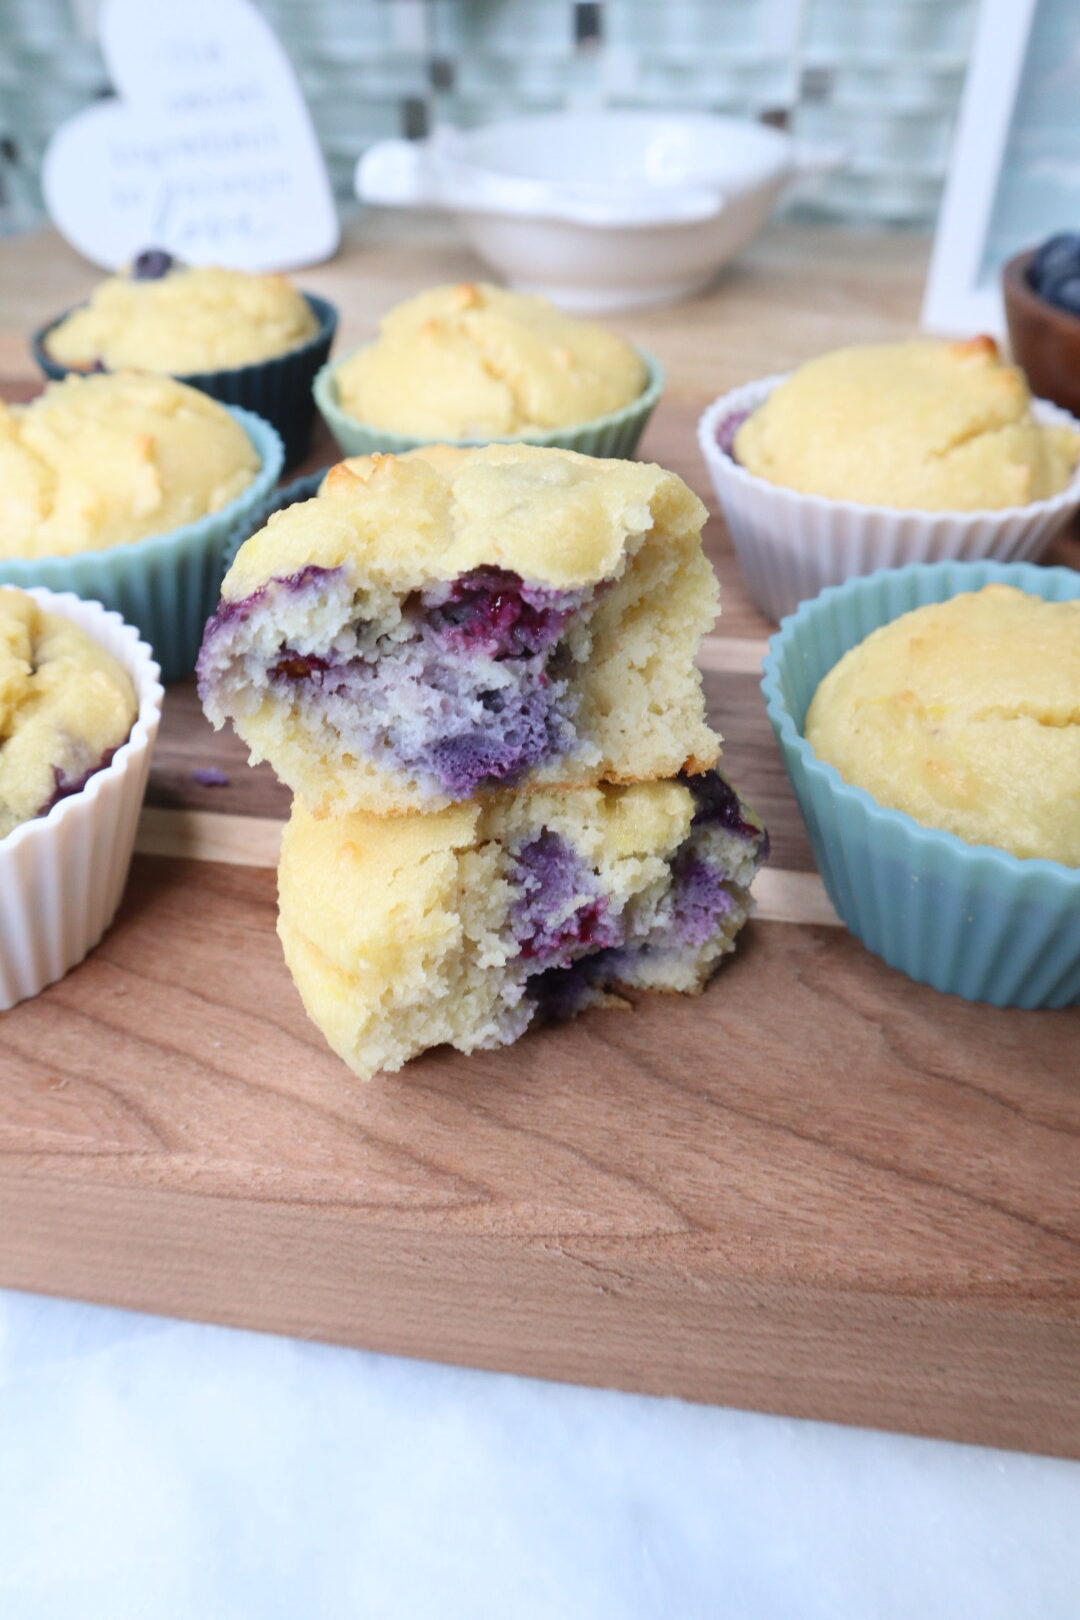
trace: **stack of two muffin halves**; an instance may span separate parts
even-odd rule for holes
[[[657,467],[515,444],[469,450],[442,448],[343,463],[331,471],[316,498],[280,511],[240,549],[205,637],[199,665],[200,696],[215,726],[230,718],[256,760],[265,758],[296,795],[279,865],[280,940],[307,1010],[333,1047],[360,1076],[398,1068],[415,1053],[447,1041],[465,1052],[514,1041],[535,1018],[563,1017],[629,988],[700,991],[747,916],[749,884],[766,848],[762,824],[715,769],[720,739],[707,727],[695,652],[716,614],[716,583],[699,541],[704,508],[679,478]]]

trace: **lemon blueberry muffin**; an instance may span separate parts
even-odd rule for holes
[[[880,804],[906,812],[923,825],[948,830],[972,845],[994,845],[1023,859],[1038,857],[1080,867],[1080,601],[1049,602],[1008,585],[989,584],[981,590],[913,610],[879,629],[847,653],[819,684],[807,715],[805,735],[817,755],[834,766],[845,780],[868,791]]]
[[[215,727],[230,719],[255,760],[265,759],[314,812],[437,810],[491,788],[648,779],[704,770],[716,762],[720,741],[707,725],[694,654],[716,613],[717,585],[700,546],[704,507],[680,479],[658,467],[516,444],[467,450],[437,447],[337,466],[316,497],[279,513],[242,546],[223,584],[221,605],[207,627],[198,666],[199,694]]]
[[[244,429],[223,406],[172,378],[123,372],[110,376],[72,377],[53,383],[28,406],[0,406],[0,558],[64,555],[122,545],[190,523],[224,507],[251,483],[260,460]]]
[[[282,275],[259,275],[232,269],[182,266],[161,250],[148,250],[134,261],[128,272],[102,281],[86,302],[52,327],[43,341],[46,354],[56,362],[74,369],[118,371],[126,368],[182,375],[250,365],[281,355],[313,339],[319,325],[305,297]]]
[[[545,300],[482,283],[436,287],[395,307],[382,321],[379,338],[345,360],[335,371],[338,402],[344,410],[367,425],[389,432],[433,440],[516,438],[586,423],[628,405],[642,393],[648,380],[645,365],[633,346],[604,328],[566,316]]]
[[[74,623],[42,610],[32,596],[19,590],[0,588],[0,838],[25,821],[44,814],[60,799],[80,790],[94,773],[105,767],[129,734],[137,713],[136,694],[124,667]]]
[[[1032,413],[1030,392],[1020,369],[1004,363],[992,339],[979,337],[965,342],[922,340],[839,349],[808,362],[772,391],[733,433],[733,455],[752,475],[803,493],[897,509],[960,511],[1017,507],[1053,496],[1067,487],[1080,457],[1080,436],[1064,425],[1039,423]]]
[[[506,793],[421,816],[314,818],[297,800],[284,836],[279,875],[279,936],[305,1007],[332,1047],[360,1077],[399,1068],[413,1055],[444,1042],[466,1052],[512,1043],[535,1019],[567,1017],[626,988],[699,992],[733,942],[751,907],[747,888],[767,848],[761,823],[718,772],[685,780],[523,795]]]

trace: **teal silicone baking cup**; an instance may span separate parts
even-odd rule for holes
[[[326,362],[336,330],[338,315],[335,305],[315,295],[302,294],[318,323],[317,332],[306,342],[278,356],[244,366],[205,372],[177,374],[177,379],[225,404],[250,411],[268,421],[281,435],[284,445],[286,466],[292,465],[307,453],[314,418],[313,379]],[[49,334],[71,311],[67,311],[32,335],[31,349],[38,366],[50,379],[60,380],[72,370],[51,358],[45,346]]]
[[[244,515],[262,504],[280,476],[283,459],[282,441],[274,428],[255,414],[236,407],[226,407],[242,426],[260,457],[260,466],[248,487],[225,507],[197,521],[142,540],[92,552],[0,560],[0,584],[28,587],[36,584],[60,592],[69,591],[120,613],[152,646],[165,682],[178,680],[193,670],[206,620],[217,604],[227,542]]]
[[[1000,581],[1052,601],[1080,598],[1080,572],[1025,564],[944,562],[879,571],[827,589],[784,619],[769,643],[762,684],[766,705],[828,895],[844,923],[870,950],[915,980],[973,1001],[1026,1008],[1060,1008],[1080,1002],[1080,870],[1042,859],[1023,860],[997,848],[969,845],[951,833],[922,826],[905,813],[886,808],[817,757],[802,733],[805,717],[818,683],[841,656],[875,629],[920,606]]]
[[[344,410],[338,401],[336,374],[350,354],[324,365],[314,379],[314,397],[321,413],[345,456],[369,455],[377,452],[399,454],[436,442],[466,447],[489,443],[522,443],[570,450],[602,458],[629,459],[633,455],[664,387],[665,375],[659,362],[645,350],[637,350],[647,369],[646,387],[633,401],[618,410],[579,425],[537,434],[490,438],[450,440],[408,436],[370,427]]]

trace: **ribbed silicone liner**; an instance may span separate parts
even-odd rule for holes
[[[177,374],[177,379],[230,406],[236,406],[258,414],[278,431],[284,443],[286,467],[306,455],[314,419],[313,380],[328,358],[339,316],[334,304],[315,295],[303,294],[319,324],[316,334],[300,346],[279,356],[241,367],[206,372]],[[41,370],[51,379],[61,379],[72,371],[49,357],[44,346],[48,334],[72,311],[68,311],[34,333],[31,342],[32,353]]]
[[[443,440],[408,436],[372,428],[347,413],[338,403],[336,374],[350,354],[322,367],[315,379],[313,397],[345,456],[367,455],[376,452],[399,454],[435,442],[467,446],[485,443],[522,443],[567,449],[602,458],[627,459],[632,457],[663,389],[666,377],[658,361],[644,350],[637,350],[648,372],[645,390],[625,407],[587,423],[539,434],[482,439]]]
[[[193,670],[206,620],[217,604],[227,541],[243,516],[261,505],[281,474],[282,442],[274,429],[255,414],[235,407],[228,407],[245,429],[262,462],[250,485],[226,507],[195,522],[142,540],[97,551],[33,558],[0,559],[0,583],[25,587],[40,584],[58,592],[68,590],[85,599],[99,601],[136,626],[153,648],[167,683],[181,678]]]
[[[274,491],[255,509],[235,525],[226,545],[223,572],[227,572],[242,544],[263,527],[274,513],[295,504],[315,497],[329,469],[325,467],[295,480]]]
[[[768,482],[746,471],[716,444],[717,429],[729,418],[755,409],[784,378],[778,375],[742,386],[712,403],[698,422],[699,443],[751,597],[762,611],[775,622],[827,586],[880,569],[949,559],[971,561],[990,558],[1003,562],[1031,560],[1040,555],[1080,506],[1080,467],[1066,490],[1051,498],[1015,508],[953,513],[897,510],[804,494]],[[1080,431],[1080,422],[1049,402],[1035,401],[1033,408],[1040,421],[1066,423]]]
[[[60,978],[97,944],[115,915],[125,884],[163,699],[158,666],[136,630],[95,603],[37,588],[30,592],[45,610],[74,621],[119,660],[133,678],[139,705],[132,733],[105,768],[93,775],[82,790],[56,803],[46,816],[22,823],[0,841],[0,1010],[5,1010]]]
[[[1080,870],[1042,859],[1021,860],[1006,851],[967,844],[950,833],[921,826],[907,814],[881,806],[865,791],[844,782],[834,767],[819,760],[801,733],[818,682],[847,650],[906,611],[999,581],[1054,601],[1080,597],[1080,573],[1065,568],[948,562],[883,571],[826,590],[786,619],[770,641],[761,689],[829,896],[844,923],[873,952],[914,979],[971,1000],[1024,1008],[1068,1006],[1080,1001]]]

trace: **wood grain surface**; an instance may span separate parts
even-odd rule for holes
[[[723,618],[701,654],[710,713],[725,735],[726,766],[769,823],[774,853],[737,955],[701,1000],[643,997],[635,1010],[599,1012],[493,1055],[429,1054],[396,1080],[356,1083],[306,1019],[276,945],[273,861],[289,798],[265,766],[251,771],[231,734],[210,731],[188,682],[170,689],[128,893],[116,925],[86,963],[46,993],[0,1017],[0,1283],[437,1359],[1080,1456],[1080,1013],[995,1012],[914,985],[870,956],[837,923],[821,887],[756,685],[768,626],[745,597],[722,525],[714,518],[706,541],[723,585]],[[716,391],[839,342],[913,330],[925,243],[776,227],[712,295],[621,323],[663,358],[672,381],[643,448],[707,494],[693,434],[698,412]],[[380,309],[414,287],[477,272],[465,252],[433,224],[403,243],[376,217],[333,264],[303,279],[343,305],[345,344],[370,332]],[[10,398],[34,387],[21,333],[79,296],[94,275],[47,236],[5,245],[0,363]],[[194,774],[210,766],[227,780],[209,787]],[[1080,543],[1067,538],[1057,555],[1078,562]],[[320,439],[312,466],[332,453]]]

